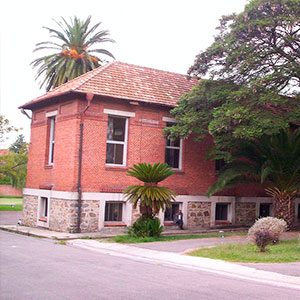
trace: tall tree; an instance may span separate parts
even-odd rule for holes
[[[233,153],[233,161],[221,169],[217,181],[208,189],[207,194],[209,196],[228,187],[234,186],[242,183],[255,182],[262,183],[265,187],[266,193],[272,196],[274,200],[274,215],[284,219],[291,228],[295,219],[295,209],[294,200],[300,193],[300,129],[292,132],[288,129],[279,131],[279,133],[272,136],[268,135],[264,135],[258,139],[250,141],[240,140],[235,146]]]
[[[28,146],[27,145],[26,140],[25,142],[25,138],[23,134],[20,134],[16,139],[11,145],[9,148],[10,151],[16,153],[20,153],[24,147]]]
[[[198,55],[193,66],[188,71],[191,76],[209,76],[211,79],[201,79],[198,86],[188,94],[183,96],[172,113],[178,121],[177,125],[165,130],[173,136],[187,136],[193,133],[198,140],[211,133],[216,146],[211,153],[216,154],[216,158],[225,158],[230,159],[230,152],[237,140],[257,138],[264,134],[277,134],[281,128],[287,128],[291,123],[300,125],[300,96],[299,92],[300,76],[300,0],[251,0],[242,13],[221,17],[219,31],[212,45]]]
[[[13,186],[20,188],[24,187],[26,183],[27,172],[28,150],[28,146],[27,142],[17,143],[23,140],[20,134],[16,141],[10,146],[11,151],[5,154],[0,157],[0,182],[6,184],[10,184]]]
[[[9,120],[4,117],[6,116],[0,115],[0,143],[4,142],[6,138],[6,134],[13,131],[18,131],[19,129],[11,125]]]
[[[245,8],[242,13],[222,17],[218,29],[218,33],[213,44],[197,56],[193,66],[189,70],[190,75],[199,76],[209,75],[214,79],[228,79],[239,85],[262,85],[270,89],[284,93],[299,93],[300,77],[300,0],[252,0]]]
[[[90,26],[91,20],[91,15],[84,22],[75,16],[69,23],[63,18],[59,21],[55,21],[59,28],[59,30],[43,27],[48,30],[52,39],[51,41],[42,42],[37,44],[34,51],[47,50],[56,51],[52,54],[43,56],[34,60],[31,64],[34,68],[38,68],[36,79],[40,77],[44,77],[41,83],[41,88],[45,83],[47,91],[100,66],[104,61],[94,54],[99,54],[115,58],[108,50],[102,48],[98,48],[98,45],[107,42],[114,42],[114,40],[110,39],[108,30],[97,31],[101,23],[102,22],[97,23],[96,25]]]

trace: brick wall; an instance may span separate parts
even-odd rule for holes
[[[106,151],[106,140],[108,115],[103,113],[105,108],[133,112],[137,115],[129,119],[127,161],[127,166],[131,166],[139,162],[153,163],[158,162],[164,162],[165,150],[165,141],[162,130],[166,125],[162,118],[170,115],[167,107],[144,104],[136,105],[131,105],[125,100],[110,99],[102,97],[95,97],[84,116],[83,159],[82,164],[82,186],[83,192],[120,192],[129,185],[140,183],[133,178],[126,176],[127,167],[110,167],[105,165]],[[27,188],[40,188],[44,186],[50,186],[53,190],[64,191],[76,191],[78,167],[79,127],[80,120],[79,112],[83,110],[87,102],[78,96],[64,96],[54,103],[34,110],[33,115],[28,167]],[[212,144],[211,137],[199,142],[193,142],[193,136],[183,142],[182,171],[176,171],[174,175],[166,179],[163,184],[175,189],[178,194],[204,195],[206,190],[215,180],[215,162],[205,160],[205,154]],[[48,149],[47,138],[48,134],[46,113],[54,110],[58,111],[56,120],[54,162],[53,166],[47,166],[47,153]],[[253,195],[255,189],[244,186],[243,191],[243,196]],[[223,193],[225,195],[233,195],[238,194],[239,189],[234,189]]]
[[[13,187],[10,185],[0,185],[0,195],[13,196],[22,196],[22,189],[20,189]]]

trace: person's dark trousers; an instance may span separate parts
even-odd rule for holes
[[[179,228],[183,230],[183,220],[178,220],[177,223],[179,227]]]

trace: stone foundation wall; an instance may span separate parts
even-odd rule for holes
[[[81,232],[93,232],[98,231],[99,223],[99,215],[100,201],[96,200],[91,200],[93,201],[82,201],[81,214],[81,224],[80,229],[81,227]]]
[[[237,202],[236,205],[235,211],[236,225],[241,225],[250,226],[255,222],[256,216],[256,203],[249,202],[247,203],[241,203]]]
[[[187,216],[188,214],[187,225],[189,227],[196,227],[208,228],[210,225],[211,204],[210,202],[209,202],[188,202],[188,207]]]
[[[76,232],[77,226],[77,221],[78,205],[77,200],[67,200],[61,199],[51,198],[50,205],[50,209],[49,218],[50,216],[49,229],[52,230],[66,232]],[[80,226],[81,232],[93,232],[98,231],[99,207],[99,201],[94,200],[92,201],[82,201],[81,214],[81,224]]]
[[[50,200],[49,223],[49,229],[51,230],[65,232],[75,232],[77,227],[77,213],[78,209],[76,200],[67,200],[63,199],[51,198]]]
[[[37,227],[37,217],[38,201],[38,197],[36,196],[24,195],[23,198],[23,209],[22,224],[24,224],[26,226],[33,227]]]

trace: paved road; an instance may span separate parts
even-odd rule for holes
[[[22,211],[0,211],[0,225],[13,225],[17,224],[18,220],[22,218]]]
[[[60,245],[51,240],[29,237],[7,232],[0,231],[1,268],[0,273],[0,299],[11,300],[70,300],[82,299],[86,300],[119,299],[159,299],[164,300],[189,299],[206,300],[215,299],[230,300],[234,299],[251,300],[256,299],[275,300],[288,299],[295,300],[300,299],[299,290],[277,287],[243,280],[239,280],[223,276],[196,270],[179,268],[143,262],[134,261],[124,258],[101,254],[67,245]]]

